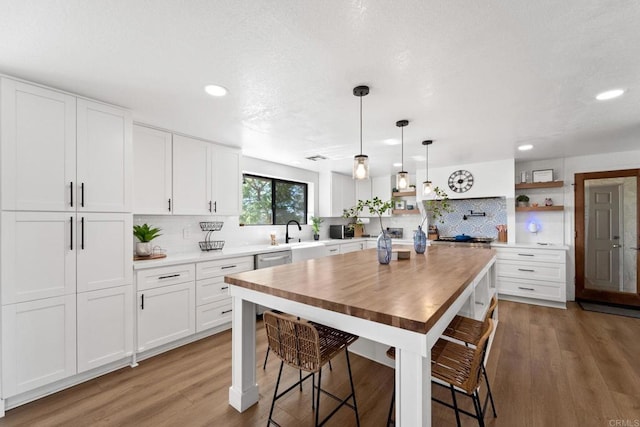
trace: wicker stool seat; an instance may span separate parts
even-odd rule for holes
[[[432,349],[431,358],[431,376],[447,384],[452,396],[453,405],[433,397],[433,400],[455,410],[457,425],[460,426],[460,412],[477,419],[480,426],[484,427],[484,416],[478,390],[482,377],[481,367],[483,363],[489,337],[493,329],[493,322],[489,317],[484,325],[483,333],[475,348],[468,347],[445,339],[439,339]],[[457,404],[456,393],[463,393],[472,398],[475,410],[475,415],[460,408]],[[433,383],[446,387],[438,382]]]
[[[272,424],[279,425],[273,419],[273,412],[276,401],[308,378],[312,377],[312,401],[315,400],[315,426],[322,426],[341,406],[347,406],[354,410],[358,427],[359,419],[347,347],[359,337],[351,334],[323,325],[295,318],[286,314],[267,311],[263,316],[269,347],[271,351],[281,359],[281,363],[270,412],[267,426]],[[340,398],[321,388],[322,372],[322,367],[343,350],[346,358],[351,388],[351,394],[344,398]],[[306,376],[278,395],[278,390],[284,363],[298,370],[308,372]],[[330,412],[326,418],[319,423],[319,409],[321,392],[339,402],[338,406]],[[317,387],[315,383],[315,373],[318,377]]]

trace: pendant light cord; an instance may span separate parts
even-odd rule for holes
[[[360,154],[362,157],[362,96],[360,96]]]
[[[405,126],[401,127],[401,170],[404,171],[403,160],[403,131],[404,127]]]
[[[428,154],[429,150],[428,148],[428,144],[426,144],[426,179],[427,183],[429,181],[428,170],[428,163],[429,159]]]

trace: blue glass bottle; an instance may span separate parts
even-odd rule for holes
[[[377,252],[378,260],[380,264],[389,264],[391,260],[392,252],[392,241],[390,236],[384,231],[377,237]]]
[[[414,243],[414,248],[417,254],[422,254],[425,252],[426,248],[426,239],[427,241],[426,235],[422,229],[419,225],[418,228],[414,233],[413,239]]]

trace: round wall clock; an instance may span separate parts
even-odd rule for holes
[[[457,193],[462,193],[468,191],[473,186],[474,180],[473,175],[469,171],[465,170],[458,170],[451,174],[448,180],[448,184],[451,190]]]

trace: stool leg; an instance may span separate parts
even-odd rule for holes
[[[395,421],[394,423],[391,418],[392,418],[395,401],[395,380],[394,382],[394,386],[389,410],[387,423],[387,427],[391,426],[392,424],[395,425]]]
[[[490,387],[489,382],[484,364],[483,364],[481,368],[483,372],[484,377],[487,388],[488,397],[490,400],[493,412],[494,418],[498,416],[497,415],[491,390]],[[485,403],[486,405],[486,400]]]
[[[275,388],[272,402],[269,415],[267,426],[268,427],[271,425],[272,421],[272,416],[276,400],[277,393],[279,384],[280,381],[283,368],[284,362],[281,362],[278,376]]]
[[[356,400],[354,384],[353,385],[352,374],[350,365],[350,361],[347,348],[345,348],[345,351],[348,369],[350,385],[351,385],[353,404],[356,418],[357,426],[359,427],[360,425],[359,421],[359,417]]]
[[[484,427],[484,415],[482,411],[480,399],[478,391],[477,392],[477,388],[472,395],[474,406],[476,410],[477,418],[479,422],[479,427]]]
[[[269,354],[270,348],[271,347],[267,347],[267,351],[266,352],[264,361],[263,366],[263,370],[266,369],[266,366]]]
[[[319,409],[320,397],[321,391],[320,393],[321,383],[321,374],[322,368],[320,368],[318,372],[318,388],[316,396],[316,407],[315,422],[315,426],[318,427],[319,423]]]
[[[456,395],[455,394],[454,386],[452,385],[450,385],[450,389],[451,391],[454,408],[457,424],[458,427],[461,427],[460,416],[458,411]]]

